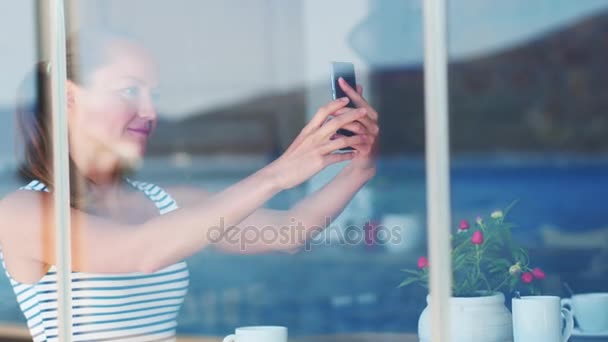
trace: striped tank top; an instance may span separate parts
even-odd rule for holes
[[[175,341],[175,333],[178,313],[186,295],[189,282],[189,274],[185,260],[152,273],[128,273],[118,274],[71,272],[72,295],[73,333],[72,341]],[[58,341],[56,265],[52,265],[47,272],[37,283],[29,284],[21,283],[12,278],[7,269],[0,248],[0,259],[12,286],[21,310],[26,318],[28,327],[34,342],[45,341]],[[145,193],[156,205],[161,215],[177,209],[177,203],[161,188],[152,184],[126,179],[131,185]],[[20,189],[38,191],[48,191],[44,184],[37,181],[33,181]]]

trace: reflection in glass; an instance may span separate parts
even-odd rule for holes
[[[604,116],[605,68],[600,56],[605,55],[604,46],[598,42],[605,33],[606,4],[600,1],[578,2],[561,1],[515,2],[504,3],[493,1],[452,7],[450,14],[451,58],[450,81],[452,164],[452,199],[454,211],[454,233],[461,219],[473,223],[476,217],[481,215],[486,222],[495,220],[488,214],[517,200],[507,219],[516,225],[512,229],[514,243],[523,247],[529,257],[512,257],[510,252],[497,255],[487,260],[498,263],[504,258],[503,274],[514,285],[505,291],[505,305],[510,308],[514,290],[530,293],[530,284],[536,288],[532,293],[570,297],[572,293],[607,292],[607,277],[605,240],[607,223],[602,202],[608,186]]]
[[[363,332],[414,332],[428,292],[422,287],[396,288],[403,279],[402,268],[416,268],[420,256],[426,255],[423,87],[421,13],[419,3],[411,1],[265,1],[179,2],[106,0],[81,2],[80,22],[92,27],[103,26],[120,38],[120,49],[98,49],[106,39],[85,39],[72,76],[81,114],[71,117],[72,146],[76,165],[111,165],[118,158],[128,175],[118,193],[75,186],[87,195],[73,199],[93,214],[137,226],[164,212],[170,217],[195,202],[226,189],[262,169],[282,155],[321,106],[330,100],[329,60],[353,61],[365,96],[380,115],[379,157],[375,176],[361,187],[324,233],[310,240],[309,249],[292,255],[279,252],[247,255],[206,248],[197,253],[184,249],[171,278],[180,284],[167,307],[149,315],[172,334],[176,314],[178,334],[222,336],[242,325],[285,324],[293,336]],[[464,218],[472,225],[478,215],[489,221],[491,212],[519,199],[509,216],[519,226],[513,229],[513,240],[527,249],[533,262],[544,271],[545,279],[537,283],[543,293],[568,296],[565,283],[576,293],[606,292],[606,225],[602,197],[608,192],[604,108],[604,1],[563,1],[450,3],[450,78],[453,233]],[[23,55],[2,68],[12,83],[1,88],[1,133],[13,125],[14,90],[35,60],[33,36],[19,38],[33,47],[20,46]],[[345,169],[344,163],[328,167],[307,181],[258,204],[268,210],[287,210],[317,191]],[[3,198],[28,182],[14,176],[23,159],[13,157],[10,134],[0,134],[0,194]],[[26,325],[7,278],[2,278],[0,320]],[[106,69],[88,67],[99,64],[97,58],[116,61],[112,66],[139,76],[125,81]],[[120,267],[129,268],[128,257],[99,263],[104,275]],[[159,247],[151,244],[128,255],[162,255]],[[182,226],[171,226],[164,242],[172,244]],[[75,265],[81,268],[87,251],[76,250]],[[13,10],[2,22],[29,12]],[[34,103],[36,88],[30,88],[27,103]],[[183,195],[183,188],[198,190]],[[0,36],[19,31],[11,28]],[[133,111],[142,114],[130,120]],[[103,181],[99,174],[90,177]]]

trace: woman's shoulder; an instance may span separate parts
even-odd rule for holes
[[[31,200],[35,198],[48,197],[50,196],[50,192],[44,183],[36,180],[33,180],[29,182],[8,194],[0,198],[0,208],[12,207],[14,204],[30,206],[35,205],[39,205],[39,202],[33,201]]]
[[[43,203],[39,199],[50,197],[50,192],[46,185],[40,181],[36,180],[32,180],[27,182],[22,186],[8,194],[0,198],[0,211],[3,211],[1,217],[6,218],[8,214],[17,212],[21,213],[25,210],[36,208],[39,208]]]
[[[0,216],[3,220],[0,220],[0,243],[8,230],[9,231],[15,232],[14,227],[20,227],[22,231],[24,228],[35,222],[39,222],[40,218],[52,204],[50,200],[52,196],[46,187],[43,187],[36,183],[31,182],[0,198]]]

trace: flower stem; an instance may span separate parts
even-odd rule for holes
[[[488,291],[492,291],[492,289],[487,279],[483,273],[482,274],[480,265],[481,261],[481,252],[479,246],[480,245],[476,245],[476,254],[477,258],[476,263],[478,277],[484,282],[486,286]]]
[[[495,292],[499,290],[511,277],[510,275],[506,277],[492,292]]]

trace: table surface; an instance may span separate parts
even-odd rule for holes
[[[340,334],[332,335],[310,336],[295,338],[289,338],[289,342],[418,342],[417,336],[410,334],[382,333],[358,333],[356,334]],[[223,338],[211,337],[203,338],[199,337],[180,337],[177,342],[221,342]]]
[[[419,342],[415,334],[381,333],[357,333],[355,334],[338,334],[332,335],[310,336],[289,339],[290,342]],[[1,323],[0,326],[0,342],[11,342],[32,341],[28,331],[25,327]],[[222,342],[222,337],[185,336],[184,336],[178,336],[177,342]],[[608,338],[601,337],[595,338],[571,337],[569,342],[608,342]]]
[[[356,334],[340,334],[334,335],[312,336],[297,338],[289,338],[289,342],[418,342],[418,338],[413,334],[377,333],[358,333]],[[214,337],[178,337],[177,342],[222,342],[222,338]],[[608,338],[601,337],[597,338],[571,337],[568,342],[608,342]]]
[[[294,338],[289,338],[289,342],[379,342],[418,342],[417,336],[410,334],[384,333],[357,333],[355,334],[338,334],[332,335],[310,336]],[[26,327],[15,325],[2,323],[0,326],[0,342],[5,341],[18,342],[32,340]],[[177,336],[177,342],[222,342],[223,337],[184,336]]]

